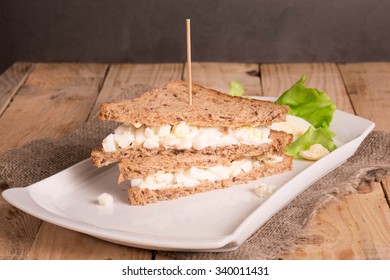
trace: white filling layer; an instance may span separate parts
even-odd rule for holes
[[[218,147],[243,144],[248,145],[259,145],[272,142],[269,138],[270,129],[265,127],[251,127],[231,128],[225,129],[217,127],[212,128],[191,126],[187,125],[184,121],[174,126],[169,125],[148,127],[143,125],[139,126],[135,126],[131,124],[123,124],[116,129],[113,134],[108,135],[103,141],[102,145],[105,152],[113,152],[118,148],[126,148],[132,146],[143,146],[144,148],[151,149],[160,147],[178,149],[189,149],[193,148],[199,150],[209,147]]]
[[[287,132],[294,135],[294,141],[303,135],[311,125],[305,120],[296,116],[286,115],[286,122],[278,122],[273,124],[269,127],[244,127],[232,129],[232,128],[225,129],[217,127],[212,128],[189,126],[184,121],[175,126],[168,125],[148,127],[140,124],[124,124],[120,126],[103,140],[102,144],[105,152],[114,152],[118,148],[126,148],[132,146],[142,146],[148,149],[151,149],[160,147],[178,149],[189,149],[193,148],[200,150],[209,147],[219,147],[233,145],[259,145],[272,142],[269,138],[270,129]]]
[[[155,174],[147,176],[146,178],[135,178],[130,180],[132,187],[136,187],[142,189],[148,188],[153,190],[158,189],[172,187],[195,187],[205,180],[209,182],[214,182],[231,178],[240,174],[250,172],[252,169],[260,167],[262,164],[282,162],[284,157],[276,156],[272,156],[265,159],[261,158],[257,160],[252,160],[248,159],[233,161],[230,166],[224,166],[220,165],[206,168],[191,167],[191,168],[170,173],[159,172]]]

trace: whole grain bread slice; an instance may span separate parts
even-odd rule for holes
[[[274,122],[283,121],[288,110],[287,106],[275,104],[271,102],[228,95],[215,90],[209,89],[197,84],[193,84],[192,89],[192,97],[193,103],[191,107],[188,103],[188,86],[186,82],[176,80],[168,83],[164,88],[156,89],[147,92],[135,99],[103,104],[101,107],[100,119],[132,124],[139,123],[150,126],[157,125],[174,125],[184,121],[190,125],[206,127],[232,127],[269,125]]]
[[[141,189],[134,187],[128,187],[128,198],[131,205],[145,205],[147,204],[165,200],[172,200],[177,198],[213,190],[227,188],[234,185],[243,184],[260,178],[290,171],[292,167],[292,157],[286,155],[283,162],[266,164],[254,169],[247,173],[242,173],[237,176],[223,180],[214,182],[202,181],[198,186],[192,187],[172,187],[157,189]]]
[[[165,172],[173,172],[193,167],[204,168],[218,165],[229,166],[231,161],[225,157],[213,155],[195,154],[191,155],[184,153],[173,156],[167,155],[158,155],[149,157],[125,158],[122,159],[119,164],[119,168],[120,174],[118,180],[118,184],[127,179],[140,178],[145,178],[150,175],[155,174],[160,171]]]
[[[164,155],[173,157],[179,154],[187,156],[201,155],[216,156],[232,160],[233,159],[256,156],[261,155],[265,153],[279,155],[284,155],[286,145],[290,144],[292,140],[292,135],[284,132],[271,130],[269,137],[272,141],[268,144],[256,145],[233,145],[225,147],[207,147],[201,150],[197,150],[193,148],[189,150],[166,149],[162,147],[152,149],[148,149],[141,146],[137,147],[131,147],[123,149],[119,148],[114,152],[104,152],[103,148],[100,146],[94,149],[91,153],[92,162],[97,167],[107,166],[108,165],[119,161],[123,158],[127,158],[130,160],[140,157],[147,157],[159,155]]]

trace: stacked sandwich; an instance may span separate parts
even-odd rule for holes
[[[284,132],[270,129],[272,123],[285,121],[288,107],[260,100],[232,96],[194,84],[192,88],[192,107],[188,103],[188,90],[187,83],[180,81],[172,81],[163,88],[152,90],[135,99],[105,104],[101,107],[100,119],[114,121],[120,123],[113,133],[109,135],[103,140],[102,145],[93,150],[91,156],[95,166],[100,167],[119,162],[120,175],[117,182],[128,181],[128,198],[131,205],[142,205],[163,200],[169,200],[201,192],[224,188],[259,178],[289,171],[292,167],[292,158],[285,155],[285,148],[292,140],[292,135]]]

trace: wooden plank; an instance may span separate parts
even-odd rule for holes
[[[183,68],[183,64],[179,63],[174,63],[170,64],[166,63],[167,64],[117,64],[111,65],[103,86],[96,103],[93,109],[92,109],[90,117],[96,116],[96,115],[100,110],[100,105],[104,102],[112,100],[127,88],[135,84],[144,84],[156,87],[163,87],[169,80],[181,79]]]
[[[382,236],[374,246],[370,238],[384,232],[387,226],[388,210],[383,204],[384,193],[382,189],[376,186],[375,191],[371,196],[361,192],[343,197],[339,202],[331,202],[318,212],[306,233],[307,238],[302,241],[294,252],[285,255],[284,259],[311,259],[334,258],[354,258],[358,259],[375,258],[376,253],[379,259],[388,257],[386,249],[388,236]],[[336,103],[338,109],[352,113],[356,107],[352,105],[345,89],[349,87],[343,84],[343,78],[334,64],[283,64],[279,65],[262,65],[261,70],[264,94],[270,96],[278,96],[292,85],[302,74],[306,74],[308,79],[306,85],[317,88],[328,93]],[[359,213],[360,209],[365,209],[367,217],[364,221],[357,215],[343,215],[339,213]],[[376,209],[367,208],[367,205],[381,205]],[[366,107],[371,107],[371,101],[366,103]],[[381,229],[382,220],[387,221]],[[348,244],[343,247],[339,244]],[[334,248],[343,248],[338,250]],[[334,219],[331,217],[339,217]],[[373,232],[369,232],[371,228]]]
[[[376,63],[359,63],[343,64],[339,65],[340,71],[344,80],[345,85],[357,114],[374,121],[376,125],[375,129],[390,132],[389,112],[390,104],[390,63],[374,62]],[[386,198],[390,206],[390,176],[388,176],[382,183]]]
[[[123,246],[100,240],[94,238],[83,234],[67,230],[44,222],[37,236],[29,256],[32,259],[108,259],[152,259],[152,252],[148,250],[144,250]],[[101,103],[111,100],[121,93],[125,89],[135,84],[146,84],[157,87],[165,85],[169,80],[181,78],[183,64],[118,64],[111,66],[105,80],[94,107],[90,116],[92,116],[99,111]],[[77,246],[77,250],[74,250],[76,244],[84,244],[81,246]]]
[[[340,71],[344,81],[345,85],[357,114],[375,122],[376,128],[374,129],[390,132],[389,112],[390,104],[390,63],[383,63],[378,62],[374,63],[359,63],[343,64],[339,65]],[[382,183],[385,195],[390,206],[390,175],[382,181]]]
[[[19,89],[23,84],[25,80],[28,76],[32,68],[32,63],[15,63],[0,76],[0,116],[2,115],[16,94]]]
[[[43,223],[40,229],[39,234],[27,258],[30,259],[68,260],[76,259],[81,260],[113,260],[124,259],[128,260],[137,259],[151,259],[151,255],[150,251],[123,246],[105,241],[73,231],[69,230],[47,223]]]
[[[234,81],[238,81],[243,84],[245,91],[245,95],[261,95],[260,79],[258,75],[259,71],[259,67],[258,64],[230,63],[200,63],[192,62],[192,81],[201,85],[207,87],[223,92],[227,92],[230,86],[230,82]],[[188,73],[187,66],[184,67],[184,80],[186,80]]]
[[[344,85],[336,64],[330,63],[315,63],[313,64],[297,63],[295,64],[265,64],[261,65],[262,85],[263,92],[265,96],[278,97],[285,91],[292,86],[295,82],[299,80],[302,75],[306,75],[307,79],[305,85],[309,87],[313,87],[328,94],[336,104],[337,108],[350,113],[354,112],[347,94],[346,93]]]
[[[11,148],[25,144],[36,138],[51,137],[56,138],[63,137],[82,124],[86,120],[98,91],[102,83],[107,66],[102,64],[36,64],[34,69],[29,76],[15,97],[13,102],[0,119],[0,135],[7,135],[0,138],[0,153]]]
[[[87,64],[83,65],[77,64],[36,64],[25,82],[18,91],[12,103],[0,119],[0,135],[5,136],[0,138],[0,153],[17,146],[20,146],[35,139],[46,137],[59,137],[64,136],[72,130],[84,123],[89,110],[93,103],[103,79],[106,69],[106,65]],[[0,212],[5,214],[0,216],[0,237],[1,259],[25,259],[40,225],[41,221],[13,207],[1,198],[0,205]]]
[[[42,221],[19,210],[12,206],[1,197],[0,202],[0,260],[24,259],[27,255],[30,248],[33,242],[37,231]]]
[[[341,64],[339,66],[345,85],[357,114],[363,117],[374,121],[378,130],[390,131],[389,113],[390,103],[390,63],[354,63],[350,64]]]
[[[329,204],[327,207],[320,209],[311,227],[307,236],[293,253],[285,256],[284,259],[390,259],[390,211],[387,202],[384,198],[382,189],[380,183],[368,183],[359,187],[357,195],[349,195],[342,198],[339,202]],[[387,212],[382,210],[387,208]]]
[[[29,63],[15,63],[2,74],[0,76],[0,118],[4,112],[9,105],[16,94],[27,78],[33,68],[33,64]],[[0,202],[4,200],[0,195]]]

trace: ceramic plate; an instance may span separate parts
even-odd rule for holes
[[[237,185],[226,189],[202,193],[170,201],[165,201],[145,206],[128,206],[126,185],[116,185],[118,173],[117,166],[96,169],[88,159],[44,180],[25,188],[15,188],[6,190],[2,194],[7,201],[21,210],[45,221],[106,240],[117,243],[141,248],[152,249],[196,251],[224,251],[233,250],[248,238],[273,215],[314,182],[347,160],[355,151],[366,136],[374,127],[374,123],[362,118],[336,110],[331,128],[337,135],[335,139],[338,149],[316,162],[294,160],[292,172],[265,178],[243,185]],[[266,199],[260,198],[254,194],[254,189],[260,182],[276,186],[276,191]],[[114,204],[109,207],[99,206],[96,199],[104,191],[114,196]]]

